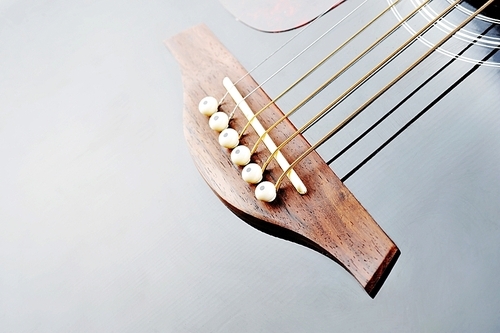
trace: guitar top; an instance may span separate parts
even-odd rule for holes
[[[433,0],[365,55],[355,59],[424,1],[400,0],[382,16],[256,118],[267,129],[333,77],[332,82],[268,133],[277,147],[342,95],[346,97],[284,146],[282,154],[289,165],[363,106],[359,113],[292,168],[307,190],[301,195],[292,180],[284,176],[273,201],[264,203],[254,196],[256,187],[240,178],[243,167],[233,165],[230,148],[221,148],[218,133],[208,127],[209,118],[198,111],[200,100],[209,95],[221,100],[228,86],[232,92],[218,108],[226,114],[233,111],[238,98],[226,76],[242,96],[261,85],[246,101],[253,114],[280,94],[395,1],[349,0],[332,9],[338,1],[223,1],[226,8],[216,0],[151,1],[40,1],[12,0],[0,2],[0,149],[2,153],[0,180],[0,332],[500,332],[500,129],[500,72],[498,0],[435,50],[436,44],[485,2],[460,2],[458,7],[431,24],[454,0]],[[275,184],[283,172],[281,164],[272,158],[262,178]],[[270,156],[268,143],[260,142],[250,160],[261,167]],[[238,142],[251,148],[259,136],[255,120]],[[350,88],[401,47],[400,53],[349,94]],[[244,106],[241,102],[228,126],[238,131],[245,122]],[[284,47],[240,81],[241,76],[286,43]],[[433,25],[415,41],[404,43],[427,24]],[[176,54],[175,58],[163,45],[165,38]],[[397,83],[390,82],[413,66]],[[282,33],[261,32],[293,29]]]
[[[486,18],[482,34],[465,29],[473,19],[482,21],[481,13],[493,0],[486,4],[459,24],[460,16],[472,6],[456,8],[454,3],[434,17],[429,15],[428,22],[383,60],[315,116],[299,129],[289,122],[289,117],[337,80],[359,61],[381,51],[379,45],[403,27],[412,32],[420,11],[430,11],[437,8],[423,3],[411,11],[396,2],[391,3],[343,44],[333,51],[276,98],[271,99],[205,27],[198,27],[173,38],[166,44],[182,66],[185,102],[184,111],[184,125],[186,138],[196,165],[205,180],[216,194],[233,212],[255,227],[270,234],[306,245],[332,258],[348,270],[372,297],[376,294],[399,255],[399,250],[321,158],[314,149],[318,148],[350,123],[359,115],[373,104],[422,62],[434,52],[448,52],[446,42],[457,34],[471,34],[474,38],[465,44],[462,51],[454,55],[472,61],[466,51],[472,47],[481,46],[479,39],[496,38],[488,32],[497,28]],[[401,20],[358,55],[353,54],[351,61],[285,115],[277,106],[275,102],[330,59],[352,41],[357,42],[356,37],[376,24],[378,19],[387,14],[391,9]],[[411,63],[395,78],[385,85],[316,144],[308,142],[302,135],[350,97],[370,83],[375,75],[386,66],[395,71],[404,65],[391,66],[402,52],[420,38],[430,45],[430,49]],[[347,179],[429,110],[424,108],[384,142],[343,178]],[[407,96],[349,144],[344,151],[360,141],[425,86],[426,82],[415,87]],[[456,25],[440,39],[427,40],[432,33],[427,30],[441,23],[441,17]],[[496,44],[483,46],[489,53],[459,79],[458,84],[484,64],[495,66],[490,60],[496,52]],[[262,165],[266,181],[258,184],[263,177],[257,176],[254,187],[243,182]],[[239,155],[248,146],[253,148],[243,163],[231,162],[233,149]],[[294,162],[293,175],[288,174],[291,184],[280,189],[281,181],[290,170],[287,158]],[[271,204],[256,199],[270,188],[279,193],[266,196]],[[270,150],[257,150],[260,141],[271,140],[266,146]],[[274,156],[281,166],[265,169]],[[226,119],[230,117],[229,129],[226,129],[228,121],[215,126],[217,119]],[[454,88],[456,83],[435,98],[439,100]],[[453,61],[436,70],[431,79],[450,65]],[[225,101],[228,92],[236,99],[231,103]],[[277,140],[280,158],[276,157],[276,145],[272,140]],[[294,28],[297,23],[288,20],[289,29]],[[245,131],[251,124],[257,133]],[[226,143],[230,135],[234,136],[234,143]],[[352,11],[347,17],[358,10],[366,1]],[[316,14],[317,19],[311,25],[322,19],[321,15]],[[204,97],[207,92],[217,97]],[[230,76],[235,84],[223,76]],[[211,116],[209,122],[203,114]],[[335,161],[340,153],[329,161]],[[235,113],[239,107],[242,113]],[[306,192],[304,185],[311,189]],[[303,177],[306,185],[298,177]],[[235,97],[230,89],[234,89]]]

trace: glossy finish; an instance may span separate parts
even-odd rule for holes
[[[345,184],[401,249],[401,256],[375,299],[371,299],[344,269],[312,250],[264,234],[240,220],[219,201],[196,170],[185,143],[182,126],[183,92],[179,66],[162,41],[203,21],[247,69],[288,38],[287,34],[262,34],[238,22],[216,1],[60,1],[40,2],[13,0],[0,3],[0,145],[2,160],[0,178],[0,332],[465,332],[498,332],[500,328],[500,242],[500,135],[500,69],[481,66],[348,180]],[[418,113],[472,67],[466,61],[455,61],[399,110]],[[437,52],[371,110],[388,110],[451,58]],[[397,112],[357,152],[362,159],[379,143],[409,120]],[[331,165],[340,177],[358,163],[357,154],[344,156]],[[358,1],[349,1],[327,15],[329,24],[336,21]],[[291,73],[264,88],[274,96]],[[324,47],[319,47],[299,64],[307,66]],[[481,49],[469,49],[468,56],[479,59],[486,53]],[[326,160],[335,153],[331,145],[320,150]],[[426,45],[417,42],[411,52],[426,50]],[[266,77],[267,69],[253,75],[261,82]],[[350,57],[344,53],[328,71]],[[360,62],[359,74],[371,64]],[[350,33],[349,26],[342,26],[341,32]],[[326,44],[339,43],[335,37]]]

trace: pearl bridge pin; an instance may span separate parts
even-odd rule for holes
[[[277,194],[277,192],[274,184],[268,181],[266,181],[259,183],[256,187],[255,191],[255,195],[258,200],[267,202],[271,202],[276,198]]]
[[[223,84],[229,94],[233,99],[237,106],[254,129],[258,135],[262,138],[262,141],[266,146],[271,154],[274,154],[274,158],[296,189],[300,194],[304,194],[308,191],[305,186],[297,174],[292,168],[289,171],[290,165],[286,159],[266,131],[260,122],[255,116],[255,114],[252,110],[236,87],[228,77],[223,78]],[[247,165],[242,172],[242,176],[244,180],[248,175],[246,171],[251,164]],[[256,172],[258,171],[250,168],[251,172]],[[257,172],[260,173],[260,177],[262,177],[262,170]],[[255,169],[261,169],[257,166]],[[255,175],[255,179],[259,178]],[[250,177],[253,181],[254,178]]]
[[[219,104],[217,100],[213,97],[211,96],[207,96],[201,100],[198,106],[200,112],[206,116],[210,116],[217,112]]]
[[[227,128],[220,133],[219,138],[219,144],[223,147],[230,149],[235,148],[239,143],[239,135],[237,131],[231,128]]]
[[[251,184],[255,184],[259,183],[262,179],[262,177],[263,177],[261,168],[258,164],[254,163],[251,163],[244,167],[244,168],[242,172],[242,177],[244,181]]]
[[[227,128],[229,123],[229,118],[227,114],[223,112],[216,112],[210,117],[209,122],[210,129],[220,132]]]
[[[241,145],[235,148],[231,153],[231,161],[236,165],[243,166],[247,165],[250,161],[251,156],[251,152],[249,148],[245,146]]]

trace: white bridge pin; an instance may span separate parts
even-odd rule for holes
[[[243,180],[251,184],[255,184],[259,183],[262,179],[262,172],[261,168],[258,164],[254,163],[249,164],[243,168],[242,175]]]
[[[206,116],[210,116],[217,112],[219,104],[217,100],[213,97],[211,96],[207,96],[201,100],[198,106],[200,112]]]
[[[277,194],[276,188],[275,188],[274,184],[268,181],[266,181],[259,183],[256,187],[255,191],[255,195],[258,200],[267,202],[271,202],[276,198]]]
[[[227,128],[229,123],[229,118],[227,114],[223,112],[216,112],[210,117],[209,122],[210,129],[220,132]]]
[[[227,128],[220,133],[219,138],[219,144],[223,147],[230,149],[235,148],[239,143],[239,135],[237,131],[231,128]]]
[[[290,165],[282,153],[278,150],[276,145],[266,131],[260,122],[256,117],[256,113],[254,113],[234,84],[228,77],[223,79],[223,84],[227,91],[250,124],[262,139],[261,141],[265,144],[270,152],[283,171],[286,171],[286,175],[290,181],[300,194],[306,194],[307,189],[297,174],[293,169],[290,169]],[[244,180],[246,176],[244,170],[242,174]],[[262,177],[262,172],[260,172],[260,177]],[[248,169],[248,166],[243,169]]]
[[[235,148],[231,153],[231,161],[236,165],[243,166],[247,165],[250,161],[251,155],[250,149],[246,146],[240,145]]]

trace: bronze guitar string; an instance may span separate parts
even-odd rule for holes
[[[252,73],[289,44],[294,40],[317,22],[322,17],[335,7],[339,6],[347,0],[340,1],[332,7],[327,9],[311,21],[290,38],[286,41],[257,64],[250,70],[244,75],[237,80],[234,84],[235,85],[244,79]],[[303,53],[314,44],[337,26],[341,21],[332,27],[316,40],[311,43],[308,47],[300,52],[293,58],[281,68],[273,74],[262,83],[258,85],[255,89],[242,98],[244,100],[273,77],[286,67]],[[366,0],[345,16],[342,20],[346,19],[365,4],[369,0]],[[229,93],[227,91],[219,101],[218,103],[219,107],[224,101],[227,97]],[[238,106],[237,104],[229,115],[229,119],[232,118]],[[401,0],[395,0],[396,2]]]
[[[266,130],[266,135],[281,122],[289,117],[323,90],[336,79],[344,73],[395,31],[407,20],[416,14],[427,2],[426,0],[425,2],[408,14],[403,21],[397,23],[384,34],[375,41],[332,76],[324,83],[283,116]],[[328,110],[324,109],[324,110],[307,122],[298,132],[295,136],[290,137],[279,146],[278,145],[278,150],[280,149],[311,124]],[[362,80],[358,81],[355,86],[359,85],[363,82],[370,76],[375,73],[376,70],[372,70],[369,74],[365,75]],[[262,137],[259,137],[253,147],[250,153],[254,153],[262,140]],[[275,156],[271,155],[262,167],[262,171],[264,172],[271,160]],[[347,93],[333,101],[337,102],[348,95]],[[455,3],[459,2],[461,0],[456,0]],[[357,31],[353,36],[358,35]],[[348,41],[353,40],[350,37]],[[428,26],[432,24],[431,22]]]
[[[257,117],[271,105],[274,104],[290,91],[292,89],[309,76],[325,63],[327,61],[336,54],[348,44],[357,36],[364,31],[381,17],[396,4],[399,0],[394,0],[396,1],[387,7],[382,11],[374,18],[366,24],[354,34],[345,41],[333,51],[325,57],[288,87],[269,102],[256,112],[252,119],[246,123],[246,124],[240,132],[239,136],[241,140],[241,138],[244,134],[250,125],[253,119]],[[250,95],[263,85],[259,85],[259,86],[250,92],[245,98]],[[348,16],[346,16],[335,25],[337,25],[343,22]],[[288,113],[289,114],[294,112],[299,108],[297,108]],[[359,6],[353,10],[349,15],[359,8]],[[303,53],[309,46],[300,52]],[[252,149],[252,153],[256,152]]]
[[[457,80],[449,87],[444,91],[435,99],[416,115],[412,118],[401,128],[384,142],[374,151],[344,176],[341,179],[342,183],[348,179],[358,170],[376,155],[404,131],[422,116],[444,97],[448,94],[463,81],[480,67],[497,53],[499,49],[492,49],[488,54],[479,61],[468,71]],[[452,62],[456,60],[455,58],[449,61]]]
[[[367,73],[327,106],[307,122],[292,135],[280,144],[277,148],[277,152],[294,138],[312,125],[333,108],[341,102],[377,72],[381,69],[401,52],[418,38],[418,36],[428,29],[443,16],[453,9],[454,6],[462,0],[457,0],[449,6],[438,16],[421,28],[417,35],[411,37]],[[325,83],[322,87],[326,87],[326,83],[332,81],[338,77],[354,64],[354,62],[370,51],[405,22],[406,20],[395,25],[382,36],[368,47],[359,55],[340,70]],[[277,126],[278,123],[286,119],[291,113],[287,113],[274,124],[268,128],[268,131]],[[262,173],[266,169],[273,157],[272,153],[262,166]],[[424,4],[422,4],[409,14],[406,19],[410,18],[420,10]],[[254,146],[254,150],[259,143],[260,137]],[[307,97],[302,103],[307,100]]]
[[[415,88],[393,107],[384,114],[376,121],[341,150],[327,161],[326,162],[329,166],[333,163],[363,139],[367,135],[380,125],[384,121],[424,87],[453,63],[458,60],[460,56],[464,54],[471,48],[477,44],[484,36],[486,34],[496,26],[491,24],[471,42],[451,59]],[[363,165],[370,159],[374,157],[380,150],[389,143],[384,143],[359,164],[346,174],[341,180],[344,181],[354,174]],[[398,135],[402,133],[402,131],[397,131]],[[406,128],[410,125],[404,125],[403,128]],[[484,59],[480,61],[483,65]],[[390,140],[391,142],[395,137]]]
[[[254,89],[249,92],[243,97],[242,101],[244,101],[255,92],[262,87],[274,77],[281,72],[313,46],[316,44],[328,34],[340,25],[344,21],[352,15],[370,0],[365,0],[355,8],[317,38],[306,47],[304,48],[261,83],[257,85]],[[327,13],[331,9],[327,9],[324,13],[320,15],[316,18],[308,25],[283,45],[277,50],[273,52],[270,56],[265,59],[244,76],[235,82],[234,85],[235,85],[242,80],[266,61],[280,50],[287,44],[297,37],[301,33],[303,32],[309,27],[317,20]],[[241,102],[240,102],[235,105],[233,109],[229,115],[229,119],[232,119]],[[223,98],[227,97],[228,92],[226,92]],[[399,0],[395,0],[394,4],[398,2]],[[238,135],[241,139],[242,134]],[[343,1],[339,3],[340,5]],[[392,7],[392,5],[388,7]],[[276,100],[280,98],[278,97]]]
[[[334,128],[291,163],[289,168],[282,173],[276,182],[275,187],[278,189],[286,174],[290,170],[299,163],[313,151],[316,149],[342,128],[351,120],[370,105],[375,100],[393,85],[397,82],[426,58],[445,42],[482,12],[486,7],[496,0],[489,0],[479,8],[471,15],[456,27],[447,35],[438,42],[395,78],[370,98],[341,122]],[[436,18],[436,20],[445,15],[460,1],[456,1],[446,9],[443,14]],[[291,140],[290,138],[282,143],[278,148],[279,149]],[[300,134],[301,128],[294,133],[294,137]],[[336,103],[330,103],[329,108],[334,107]],[[419,32],[416,38],[428,28]]]
[[[475,18],[479,24],[484,23],[493,24],[498,26],[500,23],[500,8],[497,2],[496,2]],[[470,8],[476,2],[476,8],[481,5],[479,0],[465,0],[456,7],[456,11],[457,15],[461,15],[470,16],[475,9]],[[484,36],[478,43],[479,46],[486,48],[497,48],[500,43],[500,37],[497,32],[492,34]],[[474,27],[462,29],[459,33],[455,34],[454,39],[469,43],[473,41],[477,36],[477,32]],[[444,19],[436,25],[437,30],[441,31],[446,34],[450,31],[455,24],[447,19]],[[431,6],[425,8],[420,14],[425,21],[437,15],[435,9]],[[459,60],[474,64],[480,60],[476,55],[463,55],[459,56]],[[482,67],[500,67],[500,61],[491,59],[482,63]],[[435,51],[450,57],[456,56],[455,52],[446,49],[441,47]],[[420,42],[427,46],[432,46],[433,42],[425,37],[421,37]],[[414,34],[416,29],[410,24],[405,24],[404,27],[410,34]],[[399,21],[401,14],[396,7],[391,11]],[[412,4],[415,5],[421,0],[411,0]],[[389,3],[393,0],[385,0]]]
[[[311,21],[311,23],[300,30],[294,35],[277,48],[274,50],[251,69],[244,75],[238,79],[235,83],[236,84],[240,82],[271,58],[285,47],[301,34],[305,31],[317,20],[327,13],[330,9],[328,9],[328,10],[321,14]],[[227,97],[229,93],[227,91],[220,100],[218,105],[221,105]],[[342,3],[340,1],[339,5]]]

